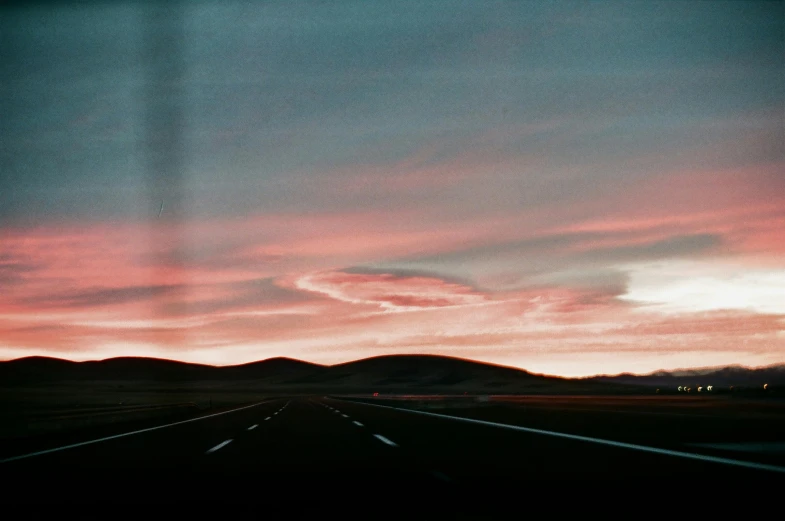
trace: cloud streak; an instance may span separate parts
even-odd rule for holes
[[[468,306],[480,304],[486,301],[485,297],[471,288],[432,277],[395,275],[387,273],[375,274],[364,274],[341,272],[329,272],[304,275],[295,281],[295,286],[301,290],[323,294],[333,299],[354,304],[378,306],[386,311],[397,312],[435,308]]]

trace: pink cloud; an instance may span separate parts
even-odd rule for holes
[[[431,208],[324,214],[283,214],[185,223],[180,226],[130,222],[4,230],[0,245],[4,285],[0,300],[0,357],[50,353],[65,357],[147,353],[213,363],[240,363],[279,354],[326,362],[384,353],[429,352],[465,356],[559,374],[579,374],[719,363],[734,357],[734,363],[785,362],[785,324],[780,316],[744,312],[680,313],[665,317],[637,303],[620,301],[625,281],[591,289],[569,279],[560,284],[520,275],[520,269],[535,266],[534,274],[569,269],[581,274],[588,266],[563,262],[618,248],[641,248],[671,238],[704,234],[718,237],[718,244],[695,255],[704,259],[733,257],[740,268],[765,265],[769,271],[785,270],[785,197],[775,165],[731,170],[670,172],[566,209],[553,205],[464,216]],[[483,157],[468,165],[429,165],[426,154],[402,166],[387,188],[426,190],[468,181],[485,162]],[[477,260],[454,262],[469,283],[437,275],[406,275],[394,270],[365,273],[345,268],[432,255],[435,273],[443,256],[477,248]],[[510,290],[483,289],[508,277]],[[529,248],[524,254],[506,247],[517,242]],[[260,280],[273,281],[261,291],[253,285]],[[591,261],[603,268],[603,256]]]
[[[719,218],[742,214],[754,214],[782,210],[785,199],[785,185],[781,173],[785,167],[783,162],[734,168],[703,170],[679,170],[667,171],[632,185],[623,186],[623,191],[605,201],[609,207],[606,219],[621,221],[647,219],[671,220],[673,224],[714,217]]]
[[[737,313],[710,313],[697,316],[662,317],[619,302],[609,295],[546,287],[503,293],[484,293],[465,285],[426,276],[404,276],[385,273],[363,274],[339,272],[318,272],[296,278],[306,293],[317,292],[324,300],[300,303],[259,306],[183,318],[181,323],[157,319],[144,328],[120,314],[115,324],[85,315],[78,320],[58,318],[49,324],[61,327],[35,329],[36,317],[31,316],[27,331],[19,328],[20,322],[6,320],[0,332],[6,351],[23,348],[63,355],[86,356],[90,353],[114,353],[118,346],[152,349],[161,356],[222,363],[239,363],[276,355],[294,356],[327,363],[383,353],[422,352],[449,354],[526,367],[541,372],[575,375],[628,370],[631,353],[648,361],[648,367],[639,360],[634,366],[657,370],[664,359],[708,365],[734,352],[740,361],[739,346],[742,341],[749,360],[758,359],[778,345],[784,346],[782,317]],[[385,310],[406,310],[402,313],[379,312]]]
[[[294,283],[296,287],[302,290],[323,294],[340,301],[356,304],[377,306],[389,311],[400,311],[480,304],[487,301],[487,297],[467,286],[459,284],[446,282],[438,278],[419,276],[398,276],[391,274],[356,274],[336,271],[311,274],[298,278]]]

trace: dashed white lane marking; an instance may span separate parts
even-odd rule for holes
[[[257,406],[268,401],[266,400],[255,404],[217,413],[159,426],[147,428],[129,432],[105,437],[92,440],[59,447],[7,458],[0,461],[0,463],[4,463],[50,453],[69,449],[100,442],[152,431],[178,425],[213,417]]]
[[[353,421],[353,425],[354,424],[358,426],[361,427],[365,426],[363,424],[357,421]]]
[[[222,448],[227,445],[233,441],[232,439],[229,439],[219,444],[208,450],[205,454],[209,454],[214,452]]]
[[[349,416],[345,414],[342,414],[340,415],[344,418],[349,418]]]
[[[374,438],[375,437],[384,443],[393,447],[398,447],[398,445],[392,441],[385,437],[379,434],[374,434]]]
[[[354,402],[366,406],[383,408],[397,411],[458,421],[543,435],[633,450],[682,458],[766,471],[785,473],[785,466],[772,465],[685,452],[640,445],[558,432],[480,420],[453,416],[417,410],[405,409],[383,405],[360,402]]]
[[[266,417],[265,420],[266,421],[270,420],[272,418],[270,417]]]
[[[255,425],[250,426],[247,430],[251,431],[252,430],[256,428],[257,426],[258,428],[258,424],[253,424]]]

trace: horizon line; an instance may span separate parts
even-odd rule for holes
[[[119,359],[131,359],[152,360],[177,363],[185,365],[218,368],[237,367],[279,359],[283,359],[323,367],[333,367],[372,359],[407,356],[414,357],[430,357],[460,360],[478,364],[506,368],[524,372],[532,375],[571,380],[583,380],[593,378],[609,378],[621,376],[634,376],[638,377],[653,376],[658,373],[663,372],[672,373],[680,371],[695,371],[720,370],[735,367],[748,370],[766,369],[781,366],[785,366],[785,362],[775,363],[758,366],[747,366],[740,364],[735,364],[686,368],[660,369],[646,373],[619,372],[614,374],[600,373],[591,375],[571,377],[544,373],[536,373],[524,368],[451,355],[420,353],[395,353],[366,357],[333,364],[323,364],[286,356],[275,356],[243,363],[235,364],[219,365],[187,361],[169,358],[127,355],[98,359],[79,360],[43,355],[32,355],[10,359],[0,359],[0,363],[5,363],[34,358],[39,358],[74,363],[104,362]]]

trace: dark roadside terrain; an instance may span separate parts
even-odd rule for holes
[[[733,426],[718,407],[716,416],[696,415],[689,420],[674,411],[641,423],[640,417],[607,410],[558,410],[541,401],[536,407],[461,405],[420,414],[407,407],[380,405],[372,398],[301,397],[265,398],[255,405],[216,410],[171,422],[138,422],[81,431],[78,436],[62,434],[2,448],[3,470],[17,475],[64,476],[89,470],[100,474],[173,476],[178,479],[253,476],[258,480],[306,482],[310,480],[384,481],[403,477],[473,485],[529,480],[663,478],[673,474],[766,479],[778,478],[777,473],[599,444],[592,441],[561,438],[550,433],[516,431],[500,426],[471,423],[431,414],[477,419],[544,430],[700,454],[712,451],[691,449],[696,441],[768,443],[782,435],[781,410],[746,420],[721,434],[701,439],[698,433],[724,421]],[[764,457],[745,457],[744,461],[783,464],[782,458],[772,455]],[[116,435],[118,437],[66,449],[61,447]],[[61,450],[16,459],[12,458],[54,448]],[[759,437],[755,432],[767,426],[771,432]],[[208,454],[206,452],[227,440],[233,441]]]
[[[72,377],[38,382],[20,379],[1,388],[6,420],[0,451],[0,478],[12,484],[6,497],[22,499],[21,490],[38,490],[38,502],[83,501],[96,496],[113,501],[182,503],[236,501],[287,494],[310,496],[330,490],[361,491],[389,500],[388,508],[412,505],[416,497],[447,498],[442,515],[469,514],[457,499],[506,490],[530,490],[534,487],[644,484],[660,488],[679,483],[746,487],[755,494],[783,482],[785,475],[785,402],[776,395],[690,395],[666,396],[622,386],[613,395],[607,386],[588,394],[584,381],[575,385],[524,373],[521,377],[535,386],[549,384],[552,394],[435,393],[386,391],[376,370],[348,375],[354,381],[371,381],[373,392],[356,393],[354,385],[334,386],[332,393],[274,391],[265,378],[229,380],[139,379],[145,375],[126,373],[126,379],[82,380]],[[435,374],[430,358],[425,367],[411,368],[408,378],[434,379],[472,374],[447,370]],[[543,495],[528,498],[529,503],[546,504]],[[470,518],[494,518],[488,510]],[[35,411],[38,424],[24,423]],[[566,383],[559,394],[553,392],[558,383]],[[280,371],[270,376],[284,382]],[[464,379],[457,384],[471,388]]]
[[[637,393],[644,388],[614,383],[578,381],[532,374],[522,370],[449,357],[400,355],[378,357],[332,366],[326,366],[285,358],[275,358],[236,366],[220,367],[157,359],[125,357],[98,361],[79,362],[43,357],[29,357],[0,363],[0,440],[38,436],[47,432],[65,431],[151,418],[187,417],[206,410],[249,403],[261,396],[300,395],[326,395],[336,393],[369,393],[401,394],[420,393],[453,395],[499,393],[532,394]]]

